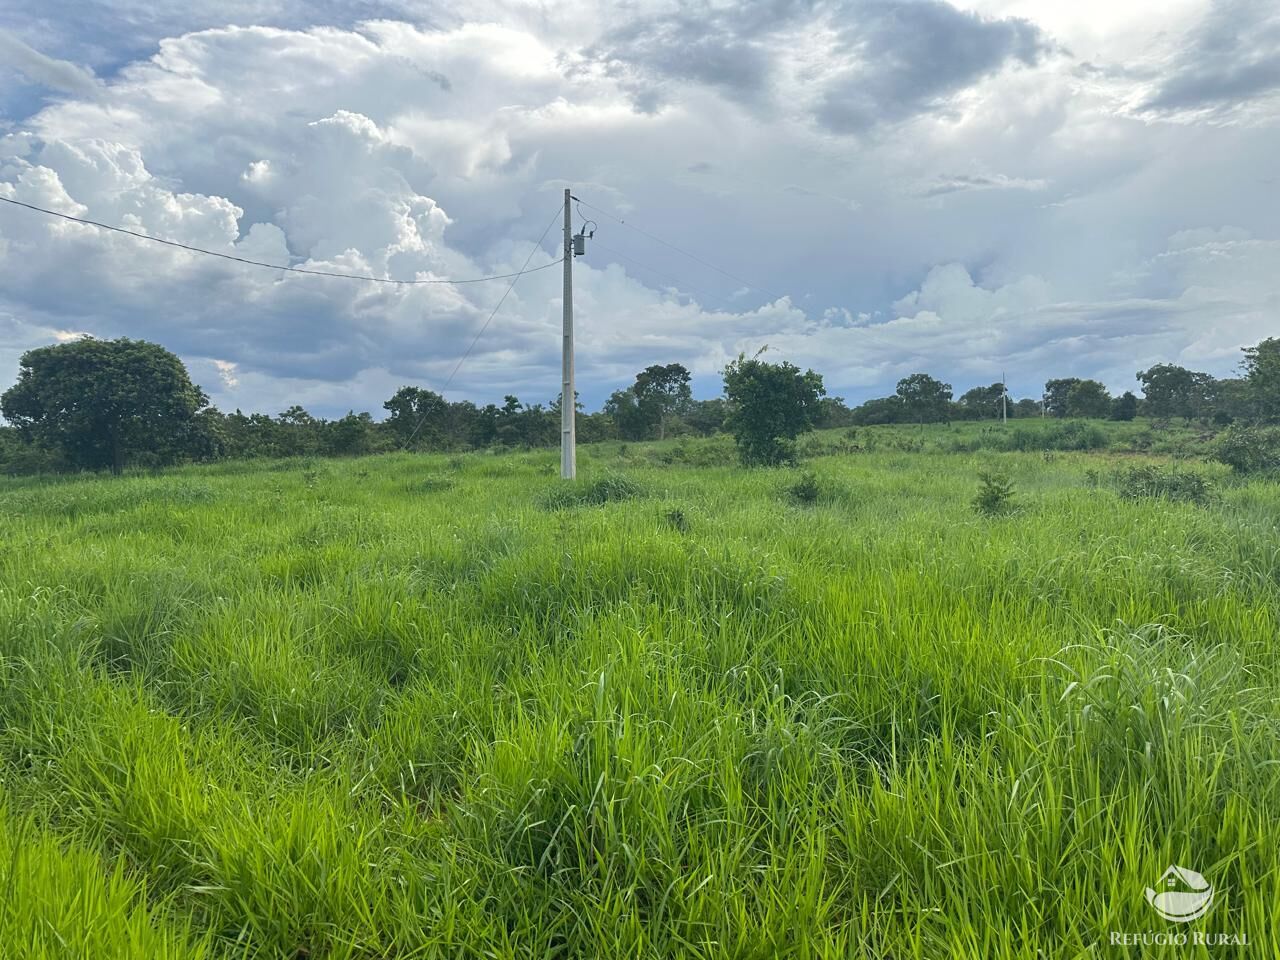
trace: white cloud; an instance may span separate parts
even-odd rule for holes
[[[8,66],[22,74],[30,81],[61,93],[93,98],[100,93],[100,86],[92,70],[76,64],[50,57],[33,48],[8,31],[0,28],[0,59]]]
[[[969,3],[979,16],[959,15],[930,0],[928,25],[957,25],[980,46],[964,70],[937,77],[910,70],[892,76],[893,110],[873,118],[854,102],[853,137],[835,135],[814,116],[834,77],[866,65],[822,44],[762,52],[760,97],[729,90],[729,76],[701,74],[676,82],[652,41],[634,48],[626,71],[601,70],[586,52],[608,34],[615,48],[645,12],[599,3],[569,12],[490,4],[451,8],[435,30],[387,20],[346,28],[219,27],[165,39],[156,53],[31,116],[0,138],[0,194],[240,257],[397,278],[472,277],[518,269],[571,183],[578,195],[750,282],[745,286],[594,211],[599,239],[575,266],[580,384],[591,405],[650,362],[682,361],[695,370],[700,394],[715,392],[717,368],[738,352],[762,346],[823,371],[830,387],[852,398],[885,391],[898,376],[923,368],[957,381],[989,382],[1003,364],[1030,383],[1063,372],[1120,377],[1133,364],[1163,358],[1228,368],[1239,345],[1258,337],[1277,300],[1277,193],[1262,184],[1280,142],[1276,123],[1223,128],[1135,119],[1132,111],[1176,53],[1180,32],[1156,45],[1124,17],[1091,48],[1074,49],[1096,33],[1084,17],[1040,16],[1027,3]],[[402,382],[440,386],[501,295],[504,285],[400,287],[351,283],[223,263],[7,208],[0,211],[0,315],[7,315],[0,361],[63,330],[150,337],[179,351],[220,405],[273,410],[300,401],[322,412],[373,409]],[[559,270],[522,278],[449,392],[490,401],[507,392],[546,402],[558,391]],[[666,69],[661,98],[636,111],[637,77],[651,82]],[[854,8],[824,8],[814,15],[835,37]],[[887,0],[879,0],[882,45],[898,43]],[[732,40],[770,10],[752,6],[725,36]],[[801,30],[810,15],[797,6],[777,30]],[[557,224],[534,263],[557,257]],[[309,16],[300,6],[283,4],[276,21]],[[951,32],[929,32],[944,56]],[[167,4],[163,23],[186,15]]]
[[[216,370],[221,381],[226,388],[233,389],[239,386],[239,381],[236,375],[238,364],[234,362],[215,359],[212,362]]]

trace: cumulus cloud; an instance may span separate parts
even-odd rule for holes
[[[821,126],[836,133],[859,133],[879,123],[894,122],[946,105],[948,98],[1013,61],[1033,66],[1049,46],[1036,25],[1018,18],[987,18],[939,0],[754,0],[727,8],[703,1],[668,10],[638,14],[611,28],[582,52],[586,62],[601,65],[607,75],[620,81],[640,110],[655,110],[667,102],[686,84],[704,84],[735,100],[769,113],[787,101],[799,102]]]
[[[938,0],[864,0],[850,7],[846,22],[838,23],[829,47],[834,65],[829,71],[814,109],[817,119],[830,130],[844,133],[864,131],[878,123],[895,121],[945,104],[949,97],[1012,62],[1034,66],[1048,49],[1044,36],[1032,22],[1018,18],[988,19]]]
[[[164,38],[148,57],[114,68],[90,95],[70,95],[11,125],[0,139],[0,194],[249,259],[391,278],[474,277],[517,270],[550,223],[535,266],[558,257],[557,212],[564,186],[629,223],[595,212],[597,239],[575,266],[579,386],[591,406],[651,362],[687,363],[699,395],[714,395],[724,361],[768,343],[772,353],[815,367],[850,400],[886,391],[897,377],[922,368],[956,381],[990,382],[1003,364],[1029,383],[1064,372],[1119,377],[1137,357],[1228,365],[1276,312],[1275,198],[1257,183],[1280,139],[1265,123],[1209,132],[1196,124],[1141,123],[1104,83],[1080,75],[1044,29],[1023,19],[962,11],[936,0],[752,3],[734,14],[702,4],[648,9],[592,3],[573,13],[478,3],[431,9],[434,28],[388,19],[341,27],[224,26]],[[439,388],[501,297],[505,284],[400,287],[331,280],[224,263],[8,208],[0,212],[0,365],[13,372],[19,352],[68,332],[147,337],[179,351],[218,405],[274,412],[300,402],[322,415],[374,409],[404,382]],[[483,402],[509,392],[544,403],[558,392],[560,276],[553,267],[520,280],[448,391]],[[152,27],[182,20],[179,5],[160,2],[156,21],[131,0],[123,7]],[[708,27],[688,38],[671,26],[686,21]],[[307,17],[299,8],[269,7],[271,17]],[[662,236],[697,259],[652,240]]]
[[[0,58],[7,66],[25,76],[30,82],[41,85],[55,91],[85,97],[96,97],[100,90],[100,86],[92,70],[76,64],[50,57],[33,48],[8,31],[0,29]]]

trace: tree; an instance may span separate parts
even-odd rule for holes
[[[802,373],[798,367],[788,362],[773,364],[759,359],[762,351],[749,360],[742,354],[723,369],[725,392],[730,408],[726,424],[736,440],[743,463],[749,465],[770,465],[794,460],[794,440],[800,433],[811,429],[821,413],[820,400],[825,394],[821,376],[810,369]]]
[[[209,403],[206,395],[193,383],[180,359],[157,344],[131,339],[102,340],[87,338],[28,351],[21,357],[18,382],[0,397],[0,411],[19,431],[23,437],[49,450],[57,450],[72,467],[95,469],[109,467],[114,474],[120,474],[128,462],[143,455],[156,463],[171,463],[185,455],[198,411]]]
[[[656,426],[659,440],[664,439],[668,420],[674,414],[681,412],[691,400],[690,372],[678,362],[666,365],[652,365],[637,374],[632,390],[639,409],[646,421]]]
[[[347,415],[338,420],[326,424],[324,436],[324,452],[330,455],[345,456],[357,456],[371,452],[375,425],[371,415],[365,412],[358,414],[350,410]]]
[[[1110,419],[1114,421],[1131,421],[1136,417],[1138,406],[1138,398],[1130,391],[1125,391],[1121,396],[1114,399],[1111,406]]]
[[[1101,382],[1094,380],[1077,380],[1071,387],[1067,396],[1067,415],[1072,417],[1101,418],[1108,416],[1111,409],[1111,398],[1107,389]]]
[[[896,393],[909,417],[913,420],[922,424],[927,421],[931,422],[947,419],[952,392],[951,385],[939,381],[925,373],[916,373],[898,381]]]
[[[858,406],[853,412],[853,421],[857,426],[870,425],[889,424],[901,422],[906,418],[905,406],[899,396],[895,395],[886,397],[871,399]]]
[[[724,428],[725,420],[727,416],[727,403],[722,397],[709,400],[701,401],[694,400],[690,402],[688,410],[684,413],[683,418],[687,426],[697,434],[704,436],[710,436],[720,432]]]
[[[515,446],[521,442],[521,433],[520,416],[524,406],[515,395],[505,395],[503,406],[497,410],[494,425],[494,435],[497,442],[507,446]]]
[[[958,404],[964,415],[972,419],[998,419],[1002,413],[1002,399],[1004,395],[1004,383],[997,382],[985,387],[975,387],[964,393],[959,399]]]
[[[386,423],[398,446],[403,449],[411,445],[418,449],[432,449],[444,446],[445,436],[445,421],[450,407],[443,397],[432,391],[412,386],[403,386],[383,406],[389,413]]]
[[[279,440],[279,453],[291,456],[309,455],[317,452],[320,445],[320,434],[325,422],[315,418],[299,405],[293,405],[277,417],[280,428],[277,432]]]
[[[1244,348],[1245,359],[1242,364],[1250,400],[1257,416],[1270,419],[1280,417],[1280,339],[1268,338],[1251,347]]]
[[[1135,377],[1142,383],[1149,414],[1155,417],[1183,417],[1187,419],[1203,415],[1208,407],[1212,391],[1213,379],[1208,374],[1194,371],[1172,364],[1157,364],[1144,371],[1139,371]]]
[[[1068,416],[1068,397],[1071,390],[1075,385],[1081,382],[1079,378],[1066,378],[1052,379],[1046,382],[1044,397],[1044,408],[1047,415],[1060,418]]]
[[[1241,378],[1225,378],[1215,380],[1211,407],[1214,422],[1221,425],[1231,424],[1238,418],[1247,418],[1252,414],[1253,404],[1248,380]]]
[[[1024,398],[1010,404],[1009,413],[1010,417],[1024,418],[1040,416],[1041,412],[1040,401],[1030,398]]]
[[[828,396],[821,401],[819,418],[817,426],[821,429],[828,429],[851,426],[854,422],[853,417],[853,411],[847,406],[843,397],[832,397]]]
[[[611,393],[604,407],[604,412],[611,417],[621,438],[627,440],[641,440],[647,437],[650,423],[636,396],[633,387]]]

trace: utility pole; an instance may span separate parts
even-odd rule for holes
[[[1007,425],[1007,389],[1006,374],[1002,370],[1002,423]]]
[[[573,313],[572,298],[572,264],[575,252],[572,234],[571,193],[567,187],[564,192],[563,222],[564,226],[563,261],[563,333],[562,356],[561,429],[561,479],[571,480],[576,478],[576,395],[574,383]]]

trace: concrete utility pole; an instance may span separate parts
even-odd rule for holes
[[[1007,386],[1005,373],[1002,370],[1002,422],[1007,425]]]
[[[561,478],[569,480],[576,479],[576,396],[574,382],[573,316],[572,295],[572,264],[575,252],[572,234],[571,195],[567,187],[564,192],[563,297],[562,391],[561,396]]]

